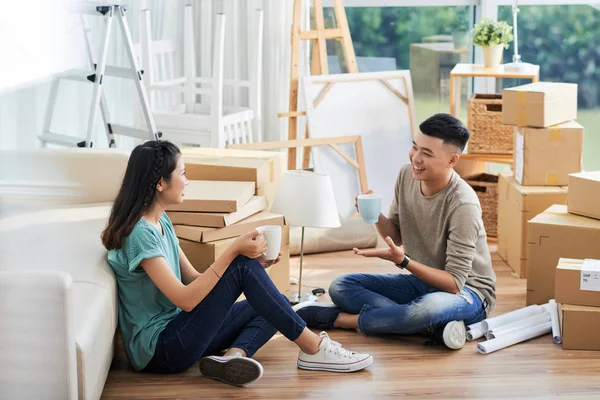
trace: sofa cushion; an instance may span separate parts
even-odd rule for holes
[[[115,316],[117,312],[110,291],[96,284],[81,282],[75,282],[73,286],[73,295],[75,332],[77,360],[77,375],[79,399],[100,399],[114,353],[114,340],[116,325]]]

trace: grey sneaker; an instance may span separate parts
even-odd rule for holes
[[[463,321],[451,321],[445,325],[441,334],[443,343],[450,349],[457,350],[463,348],[465,344],[466,340],[466,328]]]
[[[199,366],[200,373],[204,376],[208,378],[219,380],[225,383],[236,386],[244,386],[260,379],[263,375],[263,367],[259,362],[251,358],[245,357],[238,355],[234,356],[208,356],[200,359]]]

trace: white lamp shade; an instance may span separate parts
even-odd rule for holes
[[[330,177],[326,175],[308,171],[298,170],[294,170],[285,172],[270,212],[284,215],[288,224],[294,226],[330,228],[338,227],[341,225]]]

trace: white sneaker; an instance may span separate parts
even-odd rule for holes
[[[449,348],[455,350],[461,349],[465,345],[466,337],[466,329],[463,321],[451,321],[445,325],[442,336],[444,344]]]
[[[330,339],[326,332],[321,332],[320,336],[322,339],[317,353],[312,355],[300,351],[297,363],[298,367],[302,369],[327,371],[336,372],[352,372],[361,370],[369,366],[373,363],[373,359],[371,355],[358,353],[344,349],[341,344]]]
[[[219,380],[225,383],[236,386],[243,386],[254,382],[260,379],[263,375],[263,367],[259,362],[251,358],[245,357],[238,353],[236,356],[209,356],[201,358],[199,364],[199,369],[201,374],[208,378]]]

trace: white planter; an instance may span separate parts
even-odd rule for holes
[[[502,60],[504,47],[501,45],[495,45],[491,46],[482,46],[483,58],[483,63],[485,68],[495,67],[501,64]]]

